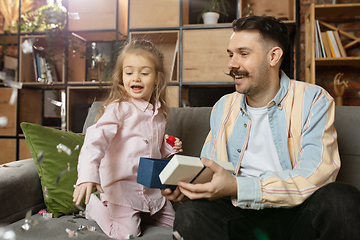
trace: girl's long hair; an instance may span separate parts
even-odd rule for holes
[[[123,85],[123,63],[126,56],[130,54],[140,55],[148,58],[155,62],[155,71],[157,75],[158,80],[158,84],[154,86],[154,90],[150,99],[150,104],[151,102],[154,106],[157,102],[161,102],[161,106],[159,110],[163,112],[166,120],[168,116],[168,107],[166,103],[166,76],[164,66],[164,58],[162,52],[156,48],[154,44],[147,40],[139,40],[135,39],[130,41],[123,49],[117,59],[116,65],[111,78],[112,84],[107,97],[102,103],[101,107],[100,107],[96,117],[95,122],[103,115],[106,106],[115,101],[119,101],[120,102],[128,99],[129,97]]]

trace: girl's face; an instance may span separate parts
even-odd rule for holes
[[[137,99],[142,99],[148,101],[150,101],[151,96],[153,92],[156,83],[158,83],[157,76],[155,69],[155,63],[150,58],[141,55],[133,54],[129,54],[124,58],[123,65],[123,82],[125,89],[130,96]]]

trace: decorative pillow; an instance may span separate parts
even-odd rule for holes
[[[31,123],[24,122],[20,125],[24,133],[27,145],[35,162],[42,186],[44,201],[49,211],[55,217],[80,212],[72,200],[72,196],[74,188],[73,186],[76,182],[77,178],[77,170],[78,156],[84,140],[84,135],[60,130]],[[82,207],[85,207],[83,199]]]

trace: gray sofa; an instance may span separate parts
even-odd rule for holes
[[[78,235],[78,239],[109,239],[101,230],[95,222],[80,218],[75,219],[70,215],[52,219],[47,219],[36,213],[41,209],[45,207],[40,182],[33,159],[28,159],[10,163],[0,167],[0,225],[4,225],[16,232],[16,240],[27,239],[65,239],[69,237],[65,231],[66,228],[74,229],[81,225],[90,226],[94,226],[98,229],[95,232],[85,231]],[[339,149],[342,162],[342,166],[339,174],[337,180],[351,184],[360,189],[360,107],[355,107],[344,106],[340,107],[336,107],[336,115],[335,124],[338,134]],[[201,149],[203,143],[209,130],[209,120],[211,108],[207,107],[200,108],[172,108],[170,112],[169,124],[166,133],[179,137],[183,143],[184,155],[199,156]],[[142,235],[139,239],[152,239],[156,240],[167,239],[172,239],[172,228],[148,226],[142,226]],[[24,219],[26,212],[31,209],[33,213],[32,219],[38,220],[39,224],[31,228],[27,231],[23,231],[21,227],[24,223]],[[85,123],[84,128],[86,128],[92,120],[94,108],[92,108]]]

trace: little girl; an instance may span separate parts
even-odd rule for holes
[[[127,239],[141,235],[140,224],[141,220],[157,226],[173,226],[174,211],[170,202],[163,197],[159,189],[151,189],[136,183],[138,166],[140,157],[162,158],[183,150],[181,141],[177,138],[172,148],[166,141],[168,136],[164,134],[167,121],[167,108],[165,100],[165,91],[166,83],[163,62],[163,55],[151,42],[143,40],[134,40],[127,44],[118,58],[112,78],[113,83],[109,95],[99,112],[100,117],[96,123],[87,129],[84,143],[79,156],[78,169],[78,178],[72,200],[78,205],[85,194],[86,214],[87,219],[95,220],[104,232],[111,238]],[[101,192],[101,200],[91,193],[94,187]]]

